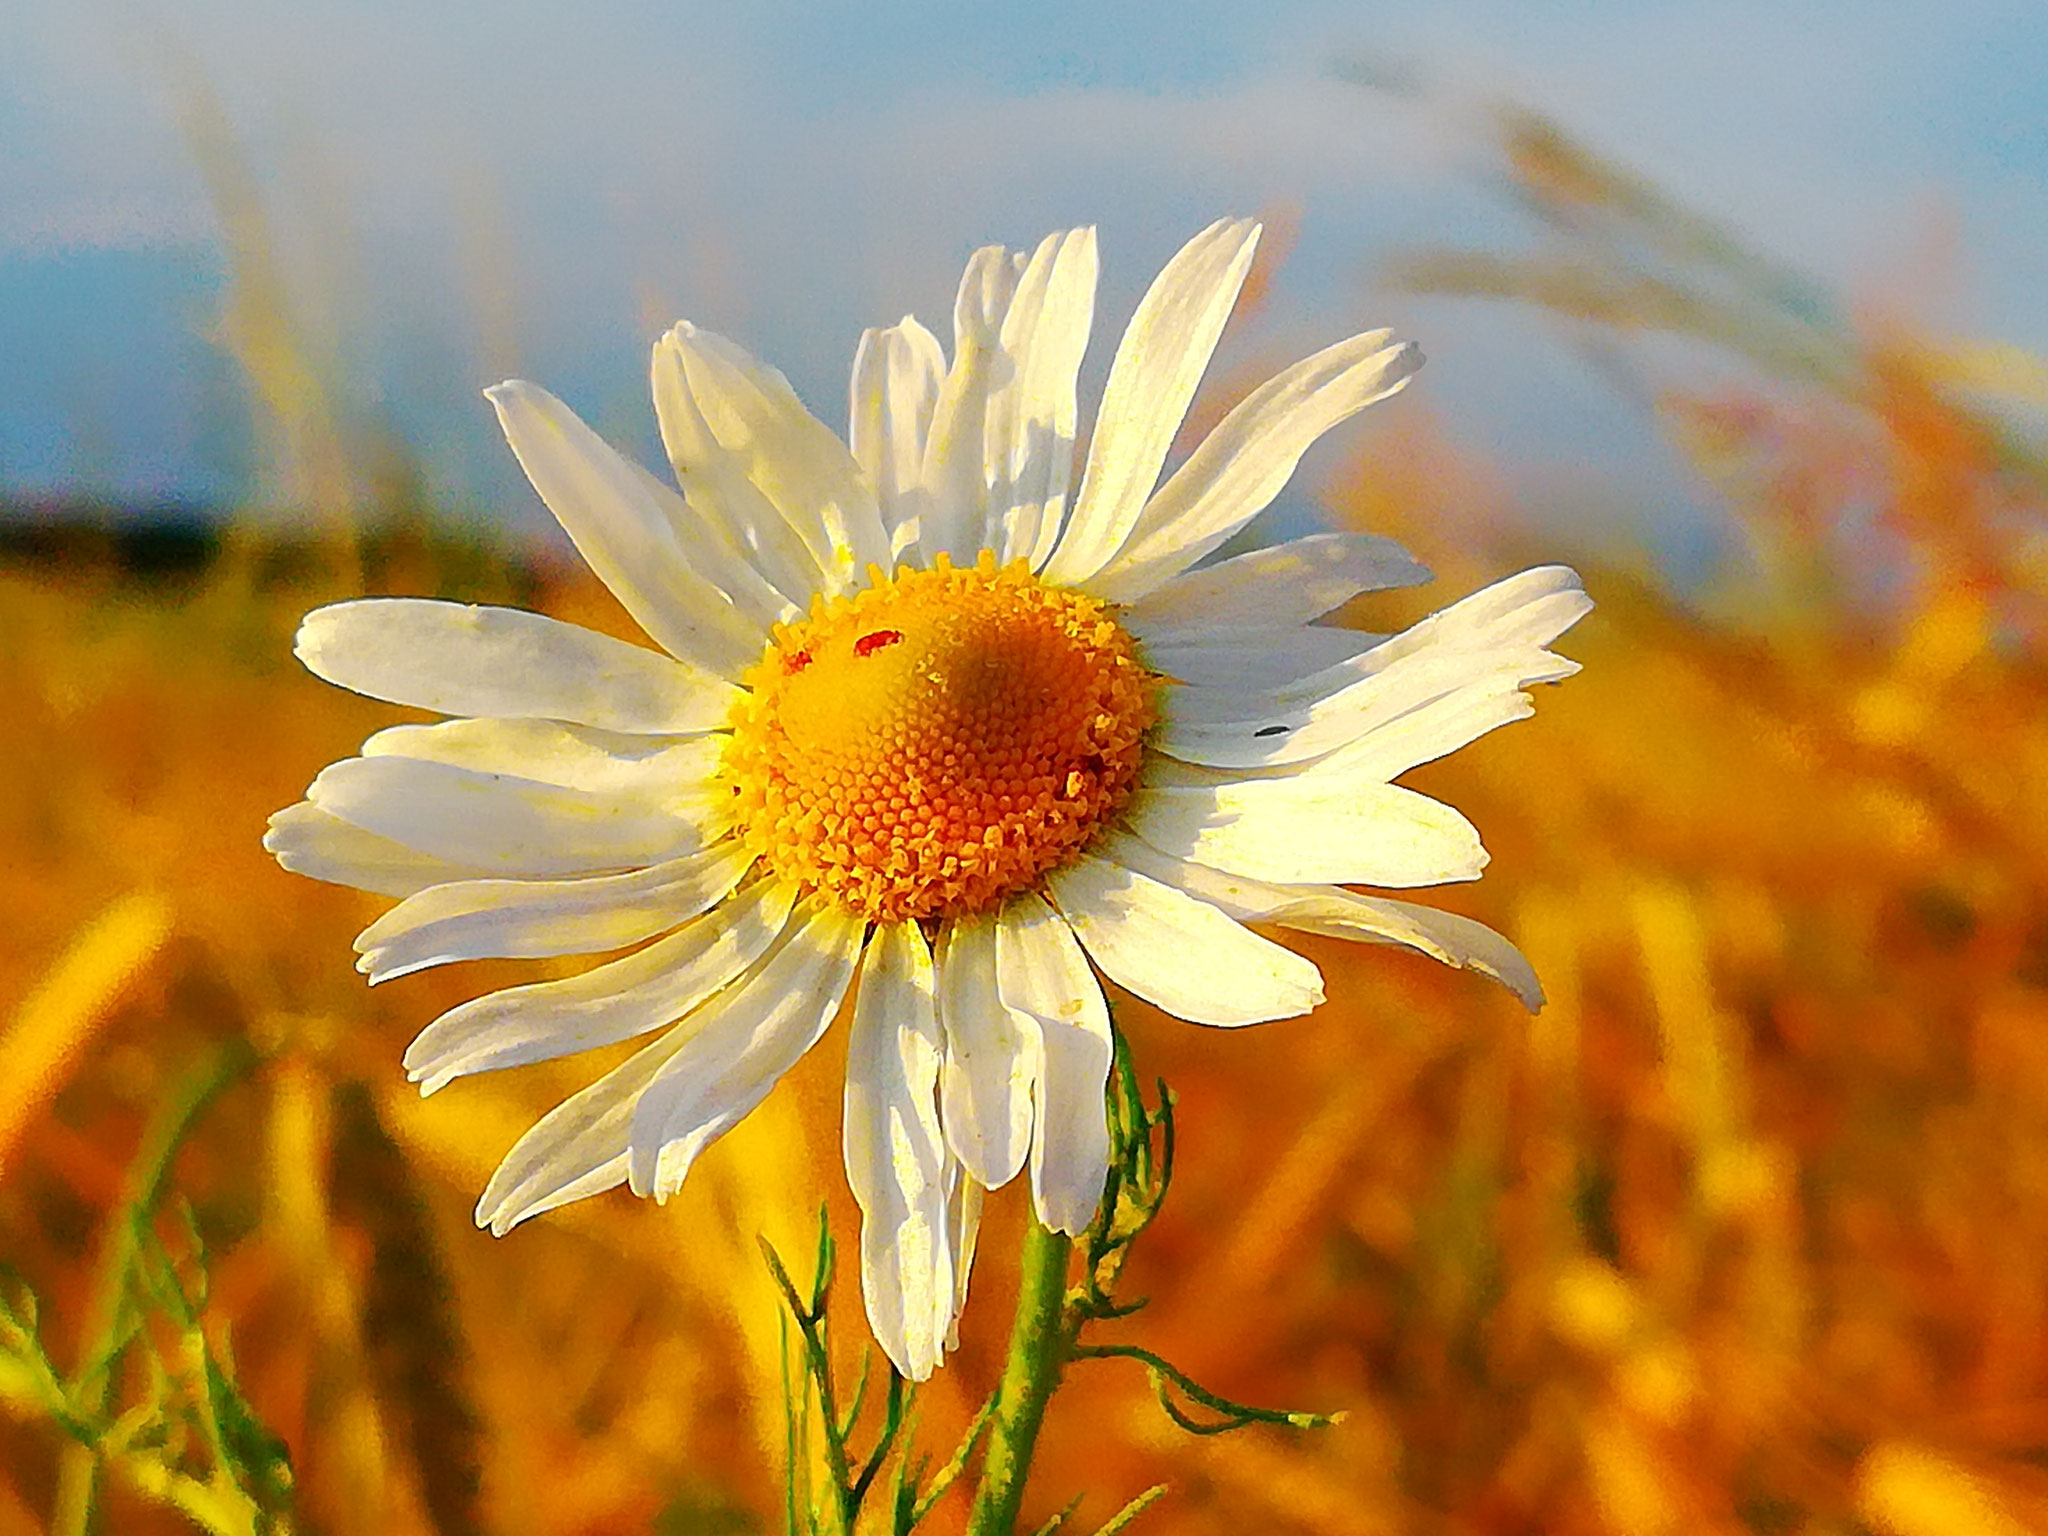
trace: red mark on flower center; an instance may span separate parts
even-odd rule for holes
[[[898,643],[903,639],[902,632],[894,630],[880,630],[859,637],[854,644],[855,655],[863,658],[882,648]]]
[[[811,664],[813,658],[808,648],[803,648],[784,657],[782,662],[785,675],[798,673]]]

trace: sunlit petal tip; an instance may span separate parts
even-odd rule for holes
[[[365,977],[367,986],[374,987],[415,974],[440,962],[437,958],[422,959],[406,965],[388,965],[383,962],[381,951],[371,951],[359,957],[354,968]]]

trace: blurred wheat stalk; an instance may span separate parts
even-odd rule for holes
[[[1840,306],[1523,113],[1498,119],[1503,174],[1548,233],[1535,254],[1418,256],[1414,285],[1546,307],[1633,368],[1651,332],[1724,353],[1747,381],[1709,394],[1644,373],[1666,427],[1725,500],[1749,559],[1713,593],[1676,594],[1619,566],[1592,579],[1603,606],[1573,647],[1587,671],[1525,727],[1424,773],[1485,830],[1498,860],[1468,901],[1531,950],[1554,1000],[1532,1023],[1473,983],[1403,959],[1321,947],[1334,1001],[1251,1048],[1128,1013],[1141,1068],[1174,1080],[1186,1129],[1176,1195],[1128,1278],[1155,1298],[1143,1339],[1232,1396],[1348,1409],[1327,1435],[1186,1442],[1160,1421],[1143,1380],[1106,1370],[1076,1378],[1041,1455],[1043,1486],[1094,1488],[1082,1528],[1160,1480],[1174,1485],[1154,1528],[1211,1531],[1982,1536],[2048,1527],[2048,766],[2043,462],[1994,407],[2042,388],[2042,365],[1994,347],[1943,346]],[[0,755],[0,909],[18,940],[0,958],[9,1093],[0,1109],[0,1255],[13,1272],[0,1339],[0,1531],[259,1528],[290,1495],[305,1528],[329,1532],[750,1532],[777,1524],[778,1301],[753,1236],[802,1252],[821,1202],[847,1227],[830,1044],[660,1212],[622,1198],[588,1203],[497,1244],[470,1228],[468,1202],[505,1146],[564,1086],[544,1067],[445,1093],[425,1116],[394,1066],[413,1028],[477,985],[424,975],[367,995],[335,957],[366,903],[282,877],[256,848],[263,816],[388,713],[298,677],[286,637],[309,600],[363,589],[519,600],[615,629],[625,622],[587,582],[508,566],[408,519],[347,516],[363,497],[330,368],[291,311],[259,200],[202,100],[194,109],[236,259],[231,330],[294,486],[331,517],[297,543],[235,532],[206,573],[164,588],[98,564],[0,568],[0,712],[35,750]],[[1500,503],[1484,468],[1434,442],[1410,417],[1376,438],[1339,515],[1412,542],[1450,578],[1531,552],[1455,545]],[[919,1400],[933,1444],[958,1436],[996,1366],[1012,1277],[985,1261],[960,1357]]]

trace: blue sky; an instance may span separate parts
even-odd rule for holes
[[[943,331],[959,261],[978,243],[1027,243],[1057,223],[1099,223],[1106,269],[1099,350],[1158,265],[1185,236],[1221,213],[1298,208],[1300,240],[1271,306],[1235,355],[1280,357],[1382,322],[1419,337],[1433,360],[1418,391],[1460,441],[1539,476],[1589,464],[1668,526],[1685,520],[1687,491],[1633,414],[1553,329],[1527,315],[1387,293],[1372,274],[1404,245],[1516,243],[1525,232],[1487,186],[1471,126],[1480,103],[1509,96],[1552,113],[1592,144],[1853,296],[1912,300],[1932,322],[2048,348],[2048,7],[1995,0],[1818,4],[1441,0],[1434,4],[1085,0],[995,6],[919,0],[599,3],[189,0],[17,0],[0,10],[0,490],[220,503],[255,489],[239,384],[210,335],[225,263],[214,215],[176,122],[195,81],[219,96],[262,179],[307,331],[353,409],[391,422],[420,456],[436,498],[524,529],[540,523],[475,391],[509,372],[539,379],[635,448],[652,450],[644,350],[661,325],[684,316],[727,332],[784,368],[822,416],[840,420],[844,372],[858,328],[914,311]],[[1422,99],[1362,91],[1335,67],[1362,55],[1426,81]]]

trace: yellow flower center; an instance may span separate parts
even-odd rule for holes
[[[1082,846],[1127,799],[1140,766],[1156,680],[1138,659],[1133,641],[1096,598],[1041,585],[1021,560],[999,570],[986,553],[976,569],[901,569],[853,597],[816,602],[808,618],[776,628],[774,642],[748,677],[720,777],[733,791],[739,833],[772,870],[878,922],[975,913],[1025,889]]]

